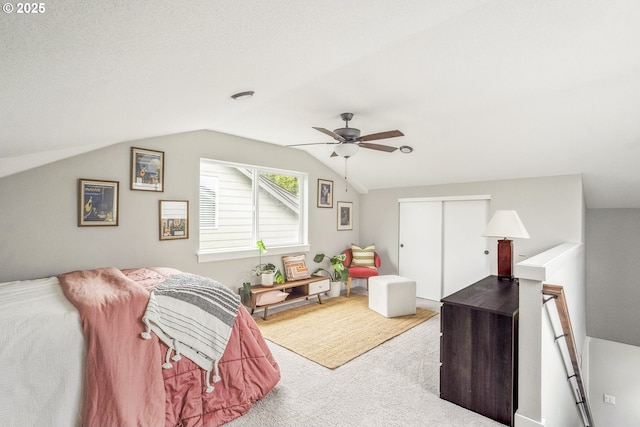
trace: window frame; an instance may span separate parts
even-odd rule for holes
[[[258,182],[255,178],[262,174],[270,174],[292,175],[298,177],[299,181],[299,228],[300,242],[293,244],[268,244],[269,255],[281,255],[293,252],[310,252],[310,245],[308,241],[308,211],[309,189],[308,184],[309,180],[308,173],[304,172],[270,167],[205,158],[200,158],[199,165],[203,162],[209,162],[228,167],[242,168],[251,170],[253,174],[252,182]],[[226,248],[214,249],[201,249],[200,244],[200,218],[198,217],[198,248],[197,253],[198,263],[226,260],[248,258],[257,256],[259,251],[255,244],[251,247]],[[256,233],[259,211],[258,199],[259,185],[252,185],[254,214],[252,218],[253,233]],[[200,169],[198,176],[198,190],[200,186],[202,173]],[[198,191],[198,214],[200,213],[200,191]],[[255,236],[254,242],[258,240],[259,236]],[[220,203],[218,199],[217,206]]]

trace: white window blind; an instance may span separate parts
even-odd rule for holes
[[[217,220],[217,202],[218,186],[219,182],[217,177],[204,175],[200,177],[200,190],[199,194],[200,202],[200,208],[199,212],[200,216],[200,227],[206,229],[213,229],[217,228],[218,221]]]

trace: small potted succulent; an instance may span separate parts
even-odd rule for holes
[[[322,263],[327,259],[333,271],[333,273],[322,267],[316,269],[313,274],[323,271],[331,278],[331,289],[328,293],[328,296],[332,297],[339,296],[342,284],[348,277],[348,269],[343,265],[346,258],[345,254],[334,255],[330,257],[322,253],[317,253],[313,259],[315,263]]]

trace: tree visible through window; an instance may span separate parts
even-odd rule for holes
[[[263,239],[269,247],[296,245],[303,244],[306,233],[304,219],[303,192],[306,188],[306,173],[276,170],[216,161],[207,159],[200,159],[200,251],[216,251],[254,249],[257,239]]]
[[[298,194],[298,189],[299,181],[297,177],[284,175],[273,174],[269,173],[264,175],[266,179],[267,179],[273,182],[284,189],[285,189],[294,194]]]

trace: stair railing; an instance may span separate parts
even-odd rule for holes
[[[543,299],[543,304],[547,310],[554,335],[554,339],[559,348],[564,364],[567,375],[567,379],[571,385],[578,409],[582,415],[583,422],[586,427],[595,427],[588,400],[581,374],[572,326],[563,287],[558,285],[543,284],[542,294],[548,297]],[[556,329],[548,302],[554,301],[562,333],[560,335]],[[565,347],[561,346],[564,341]]]

